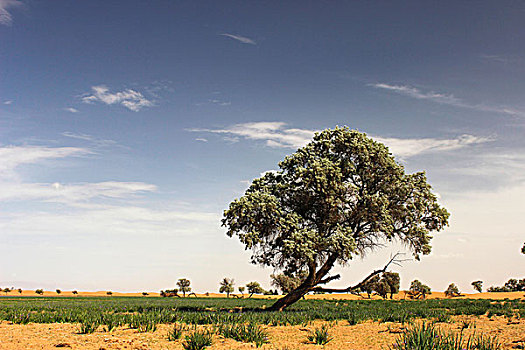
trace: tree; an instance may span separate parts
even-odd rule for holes
[[[413,280],[415,281],[412,281],[408,292],[409,297],[412,298],[418,299],[420,298],[425,299],[427,294],[432,294],[430,289],[431,288],[417,280]]]
[[[390,299],[392,299],[394,294],[399,292],[400,286],[400,277],[398,273],[394,272],[384,272],[382,276],[381,280],[383,280],[388,284],[390,291]]]
[[[144,296],[148,296],[150,294],[146,292],[142,292],[143,297]]]
[[[109,296],[112,296],[113,294],[113,292],[112,291],[108,291],[105,293]]]
[[[445,296],[450,297],[456,297],[461,295],[461,294],[458,287],[453,283],[451,283],[448,287],[446,291],[444,292]]]
[[[23,292],[21,288],[20,288],[17,290],[19,294],[23,294],[21,293]]]
[[[479,292],[480,294],[482,291],[482,289],[483,281],[477,280],[479,281],[473,281],[471,284],[475,290]]]
[[[270,274],[271,281],[271,285],[272,285],[280,290],[282,294],[287,294],[295,289],[306,279],[307,275],[306,271],[301,271],[294,275],[276,274]]]
[[[11,289],[6,287],[6,289],[5,287],[2,291],[7,295],[10,291],[11,293]]]
[[[75,290],[73,290],[72,293],[74,295],[78,295],[78,292]]]
[[[244,298],[244,294],[245,288],[244,286],[239,286],[238,289],[242,296],[242,298]]]
[[[375,275],[363,283],[362,284],[360,288],[361,293],[362,292],[366,292],[369,299],[370,299],[377,286],[376,286],[380,279],[379,275]]]
[[[261,287],[259,283],[255,281],[248,283],[246,286],[248,293],[250,294],[249,297],[250,299],[253,295],[254,294],[264,294],[265,292],[265,290]]]
[[[185,297],[186,293],[191,291],[191,287],[190,286],[191,282],[187,279],[185,278],[181,278],[176,283],[179,288],[177,289],[183,293],[183,297]]]
[[[56,292],[59,296],[61,294],[61,290],[60,289],[56,289]]]
[[[220,287],[219,292],[221,293],[225,293],[227,294],[227,298],[229,298],[230,293],[233,293],[234,291],[234,279],[226,278],[224,278],[220,283]]]
[[[375,285],[375,292],[379,295],[384,299],[386,299],[391,291],[389,284],[384,279],[380,279]]]
[[[44,294],[44,290],[42,289],[37,289],[36,288],[35,293],[39,295],[43,295]]]
[[[252,249],[251,263],[272,267],[290,277],[304,271],[307,277],[284,297],[277,300],[270,310],[282,310],[292,304],[311,291],[334,292],[351,292],[359,289],[364,282],[378,274],[385,272],[389,265],[399,262],[397,255],[384,267],[374,271],[358,284],[341,289],[334,289],[321,287],[341,276],[329,276],[330,272],[336,264],[344,265],[352,259],[365,256],[386,241],[398,241],[405,244],[417,260],[431,251],[431,231],[439,231],[448,224],[449,213],[438,204],[424,173],[406,174],[402,165],[396,162],[386,146],[369,138],[363,133],[344,127],[317,133],[311,142],[279,163],[280,171],[266,173],[261,178],[255,179],[242,197],[233,201],[225,211],[222,223],[227,229],[227,236],[237,236],[247,249]]]
[[[521,250],[522,255],[523,254],[525,254],[525,242]]]

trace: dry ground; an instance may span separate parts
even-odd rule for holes
[[[113,349],[183,349],[182,340],[171,342],[167,340],[167,334],[171,326],[167,325],[160,325],[154,333],[140,333],[136,330],[125,327],[121,327],[110,333],[104,332],[101,326],[95,333],[87,335],[78,334],[79,326],[74,324],[39,324],[17,325],[2,321],[0,325],[0,349],[55,349],[59,348],[108,350]],[[330,330],[333,340],[324,346],[320,346],[307,343],[307,336],[309,331],[327,322],[318,321],[306,326],[287,326],[267,327],[270,343],[263,346],[262,349],[294,350],[299,349],[387,349],[404,327],[397,323],[387,323],[367,322],[351,326],[345,320],[330,324]],[[525,320],[515,321],[509,324],[503,317],[496,317],[491,320],[484,316],[480,317],[472,317],[458,316],[453,318],[453,323],[439,324],[440,328],[459,331],[461,320],[474,320],[476,328],[463,331],[467,335],[474,333],[493,336],[497,335],[504,349],[517,349],[525,344]],[[225,339],[220,336],[214,336],[214,344],[208,349],[253,349],[256,345],[237,342],[231,339]]]

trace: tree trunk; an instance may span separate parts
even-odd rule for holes
[[[290,293],[283,297],[277,300],[268,310],[271,311],[281,311],[290,305],[298,301],[306,295],[311,289],[312,288],[299,288],[297,289],[290,292]]]

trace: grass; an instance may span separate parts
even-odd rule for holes
[[[311,331],[307,338],[309,342],[319,345],[325,345],[333,339],[334,338],[330,336],[328,326],[324,325],[322,325],[322,326]]]
[[[250,323],[246,325],[242,324],[222,324],[218,325],[216,329],[217,333],[227,338],[231,338],[235,340],[247,343],[255,343],[256,347],[260,347],[266,343],[268,343],[268,332],[259,325]]]
[[[213,344],[212,336],[212,332],[208,330],[194,330],[193,332],[186,336],[184,341],[183,346],[185,350],[201,350]]]
[[[167,337],[168,341],[175,341],[181,338],[184,331],[185,331],[185,327],[183,325],[176,323],[175,323],[171,330],[168,333]]]
[[[497,350],[501,349],[501,345],[496,337],[491,337],[482,335],[480,336],[473,335],[468,337],[464,336],[462,332],[456,333],[442,331],[433,324],[428,322],[414,325],[408,329],[399,337],[395,341],[393,345],[390,349],[401,350]]]

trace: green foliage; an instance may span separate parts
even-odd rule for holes
[[[431,294],[431,288],[426,285],[422,283],[418,280],[413,280],[415,281],[412,281],[409,289],[408,294],[410,298],[419,299],[421,298],[424,299],[426,298],[426,295]]]
[[[458,287],[453,283],[451,283],[448,287],[446,291],[444,292],[445,296],[450,297],[456,297],[461,295],[461,294]]]
[[[185,337],[185,341],[183,344],[184,350],[200,350],[204,349],[209,346],[211,346],[213,342],[212,337],[212,333],[207,330],[196,330]]]
[[[279,289],[283,295],[289,293],[298,287],[306,278],[308,274],[306,271],[300,271],[292,275],[278,274],[270,274],[271,281],[271,285]]]
[[[254,282],[249,282],[246,286],[247,290],[250,295],[250,297],[254,294],[264,294],[265,292],[265,290],[260,286],[259,282],[253,281]]]
[[[177,323],[175,323],[169,332],[167,337],[168,341],[175,341],[181,338],[183,333],[186,329],[186,327],[181,324]]]
[[[265,329],[258,325],[251,323],[246,324],[248,325],[240,324],[219,324],[216,329],[217,333],[227,338],[231,338],[235,340],[247,343],[255,343],[256,347],[260,347],[266,343],[268,343],[268,334]]]
[[[466,337],[461,333],[443,332],[430,323],[423,323],[418,325],[415,325],[405,331],[400,337],[396,339],[391,349],[402,350],[491,350],[498,350],[502,348],[496,337],[476,336]]]
[[[334,338],[330,336],[328,326],[326,325],[322,325],[321,327],[317,328],[310,332],[310,333],[307,337],[308,341],[318,345],[325,345],[333,339]]]
[[[388,284],[390,291],[390,298],[392,299],[394,294],[398,293],[400,288],[400,278],[399,273],[393,272],[386,272],[382,274],[382,280],[383,280]]]
[[[385,241],[397,240],[408,246],[416,259],[430,252],[431,231],[440,231],[448,222],[449,213],[438,204],[424,173],[406,174],[402,165],[396,162],[386,146],[369,138],[363,133],[344,127],[317,133],[310,143],[279,163],[280,171],[268,172],[261,178],[255,179],[242,197],[233,201],[225,211],[222,223],[227,229],[227,236],[237,236],[247,249],[252,249],[251,263],[272,267],[283,272],[287,276],[294,276],[302,271],[309,271],[306,283],[298,293],[303,295],[317,286],[336,263],[344,264],[357,257],[363,257]]]
[[[480,294],[482,291],[482,289],[483,281],[477,280],[479,281],[473,281],[471,284],[475,290],[479,292]]]
[[[80,328],[79,333],[82,334],[90,334],[96,331],[100,325],[102,323],[101,322],[100,318],[94,315],[86,315],[82,320],[80,323]]]
[[[178,288],[181,293],[182,291],[184,298],[186,293],[191,291],[191,287],[190,286],[191,282],[187,279],[185,278],[181,278],[176,283],[179,288]]]
[[[220,287],[219,292],[222,293],[226,293],[228,298],[229,296],[229,294],[234,292],[234,279],[226,278],[224,278],[220,283]]]
[[[495,286],[497,287],[492,286],[487,289],[488,292],[514,292],[525,291],[525,278],[520,280],[514,279],[510,279],[506,282],[504,286],[499,287]]]

